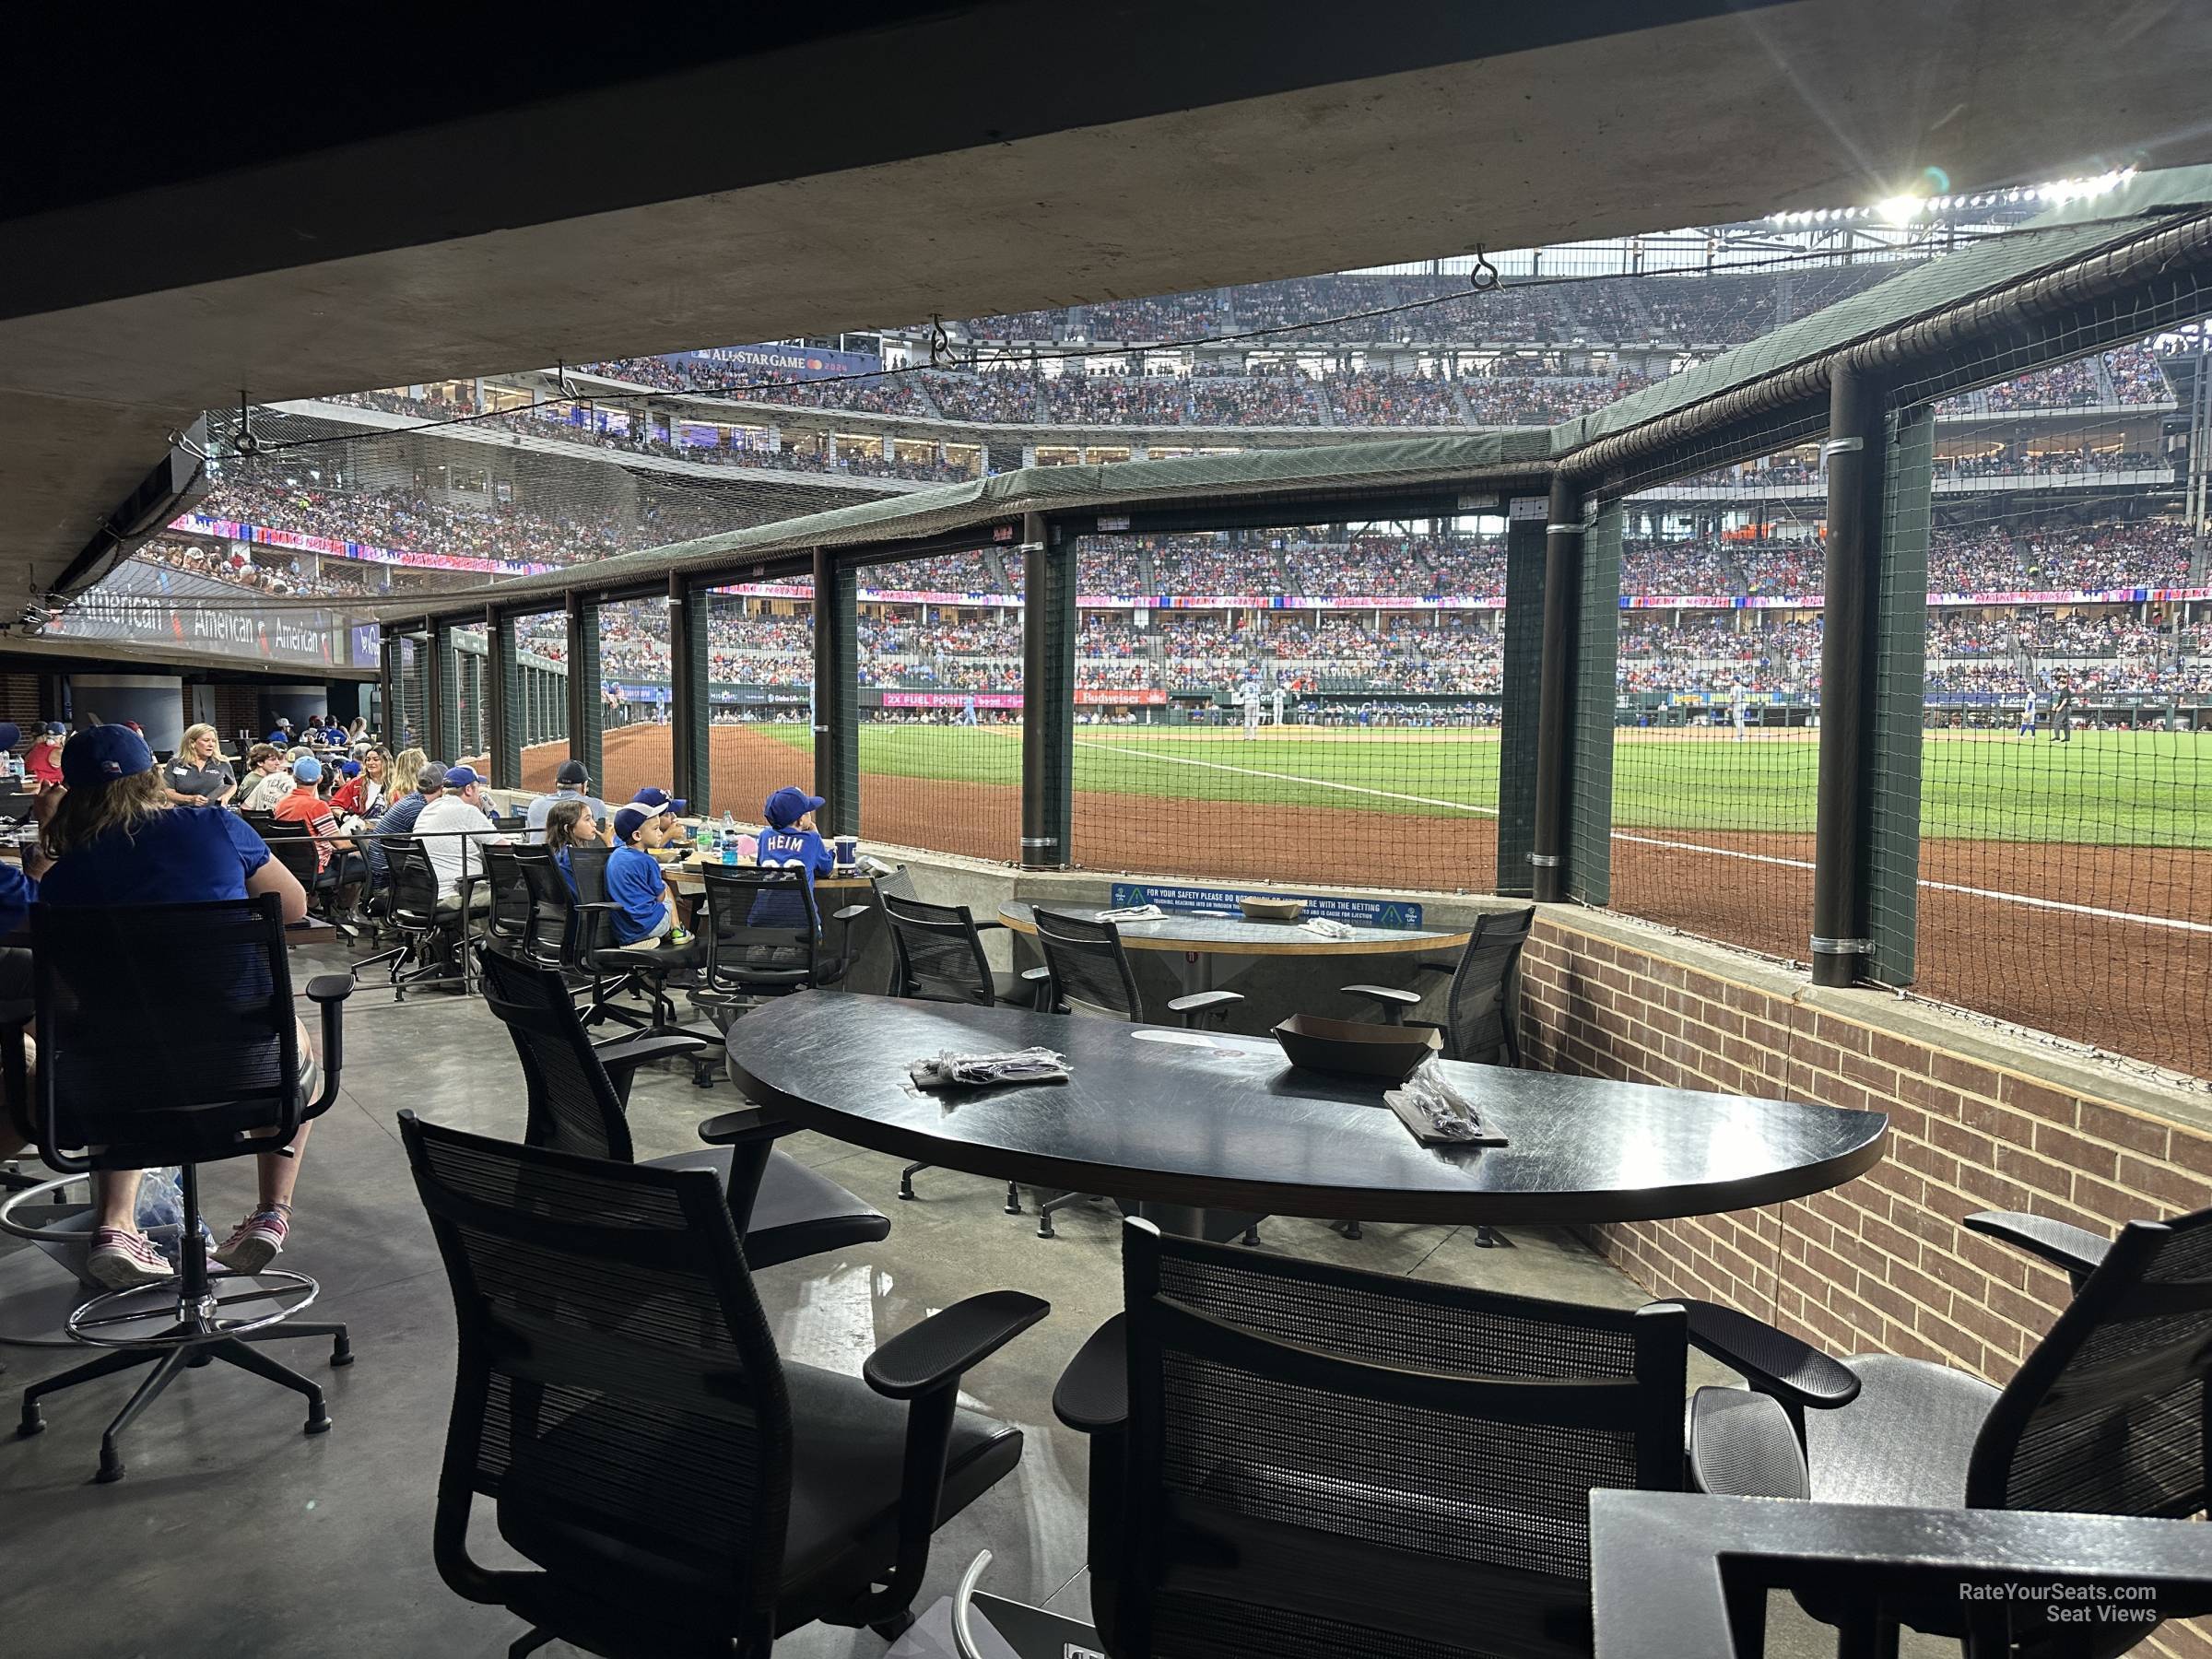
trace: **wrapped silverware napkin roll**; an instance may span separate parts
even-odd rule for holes
[[[1065,1054],[1035,1045],[1022,1050],[994,1053],[960,1053],[947,1051],[910,1063],[909,1073],[917,1087],[925,1088],[991,1087],[1065,1081],[1071,1071]]]
[[[1400,1088],[1384,1092],[1384,1101],[1422,1143],[1472,1146],[1506,1146],[1506,1137],[1483,1122],[1476,1109],[1427,1062],[1411,1074]]]

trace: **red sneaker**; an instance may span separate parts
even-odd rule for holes
[[[236,1273],[250,1275],[260,1272],[281,1252],[288,1230],[288,1220],[280,1209],[256,1211],[245,1218],[213,1253],[215,1261]]]

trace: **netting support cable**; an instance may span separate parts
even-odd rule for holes
[[[1531,862],[1533,896],[1539,901],[1557,902],[1564,897],[1563,847],[1567,785],[1567,751],[1571,729],[1572,652],[1583,547],[1582,499],[1572,481],[1561,473],[1552,478],[1546,534],[1544,603]]]
[[[1072,861],[1073,763],[1077,574],[1076,540],[1057,525],[1049,532],[1042,514],[1028,513],[1023,520],[1024,559],[1021,865],[1028,869],[1066,868]]]
[[[1828,471],[1826,603],[1823,629],[1818,778],[1811,947],[1812,973],[1816,985],[1848,986],[1860,975],[1860,958],[1868,951],[1867,897],[1861,878],[1865,868],[1866,782],[1869,757],[1867,706],[1871,696],[1869,577],[1880,557],[1885,400],[1877,379],[1847,359],[1838,364],[1830,387],[1830,438],[1823,447]]]

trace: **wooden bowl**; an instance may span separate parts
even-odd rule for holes
[[[1302,918],[1305,906],[1302,900],[1295,899],[1255,896],[1240,899],[1239,905],[1244,918],[1252,922],[1295,923]]]
[[[1275,1026],[1272,1033],[1292,1065],[1305,1069],[1380,1078],[1394,1083],[1403,1081],[1414,1069],[1441,1050],[1441,1034],[1432,1030],[1353,1022],[1300,1014]]]

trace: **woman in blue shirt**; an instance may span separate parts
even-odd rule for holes
[[[66,790],[44,830],[44,845],[54,862],[39,884],[39,902],[54,907],[95,907],[206,902],[275,892],[287,924],[305,918],[308,900],[299,881],[270,855],[266,843],[239,817],[218,806],[171,806],[150,752],[140,736],[122,726],[106,725],[77,733],[63,749],[62,770]],[[136,1171],[110,1171],[98,1178],[98,1216],[88,1270],[103,1285],[114,1289],[160,1282],[173,1277],[173,1269],[135,1225],[138,1182]],[[286,1153],[265,1152],[257,1157],[259,1193],[256,1207],[212,1253],[236,1273],[258,1273],[282,1248],[288,1233],[299,1159],[311,1125],[303,1124]],[[304,1025],[298,1032],[303,1068],[313,1065],[313,1053]]]

